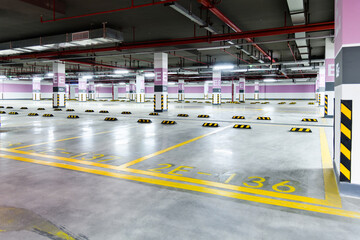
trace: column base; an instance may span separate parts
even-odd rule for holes
[[[155,113],[157,111],[163,112],[161,111],[167,111],[168,109],[168,93],[166,92],[155,92],[154,95],[154,109]]]
[[[331,115],[325,115],[324,118],[333,118],[335,116]]]
[[[52,98],[53,102],[53,108],[64,108],[66,107],[65,92],[53,92],[53,100]]]

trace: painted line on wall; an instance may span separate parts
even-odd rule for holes
[[[157,185],[165,187],[169,187],[173,188],[199,192],[232,198],[247,201],[282,207],[320,213],[333,215],[352,218],[360,219],[360,213],[356,212],[339,209],[310,205],[302,203],[292,202],[287,201],[261,197],[232,192],[216,189],[192,185],[181,183],[149,178],[135,176],[118,173],[110,172],[71,165],[67,164],[51,162],[20,157],[8,155],[0,154],[0,157],[19,161],[55,167],[75,171],[116,178]]]

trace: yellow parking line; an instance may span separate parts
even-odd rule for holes
[[[100,170],[92,169],[60,163],[51,162],[20,157],[8,155],[0,154],[0,157],[14,160],[32,163],[66,169],[81,172],[89,173],[121,179],[129,180],[173,188],[199,192],[221,196],[242,200],[247,201],[289,208],[307,211],[320,213],[340,216],[360,219],[360,213],[356,212],[339,209],[331,208],[300,203],[261,197],[257,196],[248,195],[240,193],[226,191],[222,190],[187,184],[156,179],[128,175]]]

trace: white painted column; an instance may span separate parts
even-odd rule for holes
[[[239,84],[239,82],[237,81],[233,81],[232,84],[232,101],[235,102],[237,98],[237,93],[236,89]]]
[[[88,99],[91,100],[95,100],[95,85],[94,81],[90,81],[88,87]]]
[[[41,99],[41,78],[37,77],[34,77],[32,81],[33,100],[36,101],[40,101]]]
[[[68,84],[66,84],[65,88],[66,86],[66,90],[65,99],[69,99],[70,97],[70,85]]]
[[[78,80],[78,101],[81,102],[86,102],[87,100],[87,78],[83,77],[80,77]]]
[[[325,103],[325,66],[323,66],[319,68],[319,103],[320,101],[319,105],[320,107],[324,107]]]
[[[4,90],[3,83],[3,79],[0,79],[0,99],[4,99],[4,92],[3,94]]]
[[[53,75],[54,73],[53,80],[53,108],[65,108],[66,104],[65,96],[66,92],[66,87],[65,82],[66,78],[65,73],[65,64],[58,62],[54,62],[53,65]]]
[[[360,13],[359,15],[360,4],[360,0],[335,0],[335,7],[335,98],[335,109],[334,120],[335,132],[334,136],[335,144],[335,162],[340,173],[340,182],[347,182],[353,184],[360,184],[360,93],[360,80],[359,76],[360,58],[360,30],[358,26],[360,21]]]
[[[155,53],[154,56],[154,71],[155,75],[154,84],[154,111],[157,112],[161,112],[168,111],[168,91],[167,87],[168,83],[168,54],[164,53]]]
[[[118,100],[119,96],[118,91],[118,85],[113,83],[112,84],[112,100]]]
[[[135,101],[136,97],[136,85],[134,80],[131,80],[129,84],[129,89],[130,101]]]
[[[315,94],[316,99],[315,99],[317,104],[320,105],[319,89],[320,81],[320,75],[318,72],[315,85],[316,89],[316,96]]]
[[[221,71],[217,71],[213,70],[212,83],[212,104],[215,105],[221,105]]]
[[[334,48],[334,44],[330,38],[327,38],[325,44],[326,42],[325,57],[325,102],[324,113],[325,117],[333,117],[334,113],[334,107],[335,95],[334,91],[335,69]]]
[[[70,85],[70,92],[69,90],[70,94],[70,99],[75,99],[76,97],[76,90],[75,92],[76,86],[74,85]]]
[[[184,80],[178,80],[178,101],[184,101],[185,99],[185,91]]]
[[[128,84],[126,84],[125,88],[126,92],[125,95],[125,99],[129,100],[130,98],[130,85]]]
[[[259,99],[259,81],[255,81],[254,90],[254,99],[257,100]]]
[[[136,102],[139,103],[144,103],[145,101],[145,79],[144,75],[137,73],[136,78]]]
[[[208,97],[209,93],[209,83],[210,82],[206,81],[204,83],[204,99],[208,99],[209,95]]]
[[[245,87],[246,81],[245,83],[245,78],[240,78],[239,81],[239,101],[241,102],[245,102]]]

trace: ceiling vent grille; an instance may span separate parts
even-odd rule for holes
[[[72,33],[72,41],[76,41],[89,39],[89,31],[84,31],[82,32]]]

